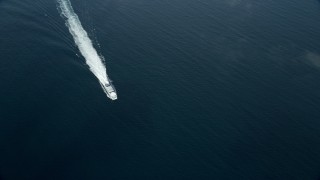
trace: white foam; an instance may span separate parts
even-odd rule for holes
[[[89,38],[87,33],[82,26],[80,21],[77,15],[74,11],[69,0],[57,0],[62,14],[66,19],[66,24],[68,28],[74,39],[76,45],[78,46],[79,50],[85,59],[87,64],[92,72],[98,79],[102,85],[109,84],[109,79],[107,75],[106,68],[102,60],[104,58],[99,56],[96,50],[93,46],[91,39]]]

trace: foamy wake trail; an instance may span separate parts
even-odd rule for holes
[[[82,26],[80,21],[77,15],[74,11],[69,0],[57,0],[59,4],[59,7],[63,16],[65,17],[67,26],[74,39],[76,45],[78,46],[79,50],[85,59],[87,64],[92,72],[98,79],[99,80],[101,85],[104,86],[110,83],[106,72],[106,68],[103,62],[102,61],[102,57],[99,56],[96,50],[93,46],[91,39],[89,38],[87,33]]]

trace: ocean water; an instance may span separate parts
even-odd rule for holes
[[[55,0],[0,0],[0,180],[57,180],[143,179],[192,180],[231,180],[235,179],[254,180],[318,180],[320,176],[320,1],[314,0],[118,0],[71,0],[74,9],[91,39],[98,53],[104,56],[107,70],[117,90],[119,99],[115,102],[107,98],[95,76],[91,73],[66,26]]]

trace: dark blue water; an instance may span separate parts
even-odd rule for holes
[[[48,179],[70,180],[135,179],[232,180],[236,179],[253,180],[318,180],[320,176],[320,1],[314,0],[164,0],[71,0],[73,6],[99,53],[105,55],[108,72],[118,91],[119,100],[113,102],[106,97],[94,75],[88,69],[58,11],[56,1],[30,0],[0,0],[0,180],[44,180]]]

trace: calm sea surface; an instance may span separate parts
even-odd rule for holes
[[[57,2],[53,0],[0,0],[0,180],[112,180],[215,180],[319,180],[320,174],[320,1],[314,0],[71,0],[73,6],[99,53],[105,56],[108,73],[117,89],[119,99],[115,102],[107,98],[94,75],[89,70],[77,48],[57,8]]]

